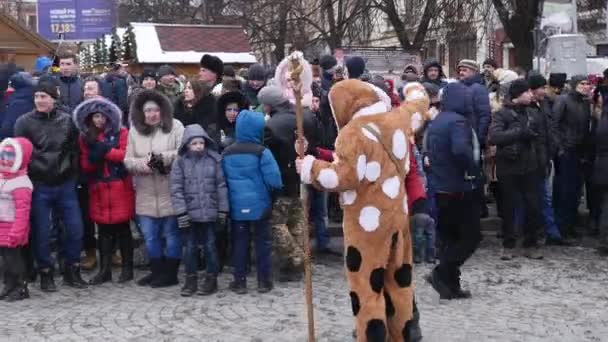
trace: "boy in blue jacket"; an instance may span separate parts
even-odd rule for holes
[[[247,264],[249,259],[250,229],[254,228],[257,266],[258,292],[263,293],[269,292],[273,286],[272,282],[271,261],[272,244],[271,227],[269,221],[272,210],[272,192],[282,188],[281,174],[278,165],[271,152],[262,145],[265,122],[263,114],[251,111],[243,111],[237,117],[236,124],[235,143],[224,150],[222,164],[229,192],[230,208],[230,215],[232,226],[234,280],[229,287],[237,294],[245,294],[247,290],[246,282]]]

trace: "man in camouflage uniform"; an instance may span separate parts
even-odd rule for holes
[[[275,251],[280,263],[279,274],[279,281],[295,281],[301,279],[303,271],[304,253],[304,236],[306,229],[303,210],[300,200],[300,180],[295,167],[296,154],[294,149],[296,138],[296,119],[294,106],[284,96],[281,88],[274,86],[265,86],[258,94],[258,101],[264,106],[264,110],[270,117],[266,123],[264,142],[273,154],[279,166],[282,176],[284,187],[277,197],[274,203],[272,217],[273,234]],[[313,151],[317,145],[316,132],[316,120],[311,111],[305,111],[304,118],[304,129],[309,151]]]

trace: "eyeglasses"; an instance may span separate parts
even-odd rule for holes
[[[226,112],[234,112],[238,113],[239,111],[239,109],[237,108],[226,108]]]

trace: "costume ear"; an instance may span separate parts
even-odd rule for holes
[[[410,82],[403,89],[403,95],[406,100],[402,103],[402,107],[405,106],[411,110],[410,125],[414,134],[423,127],[425,121],[429,120],[430,116],[428,112],[429,111],[430,101],[429,97],[423,85],[417,82]]]

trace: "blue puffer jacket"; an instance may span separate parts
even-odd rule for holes
[[[171,195],[171,200],[174,211],[178,214],[187,213],[193,222],[213,222],[217,220],[219,212],[229,212],[228,195],[223,170],[221,166],[221,157],[217,152],[217,145],[207,134],[201,126],[196,123],[185,128],[182,144],[178,152],[179,158],[173,163],[170,177]],[[196,154],[188,150],[188,144],[196,137],[202,137],[205,141],[205,149],[202,154]]]
[[[470,111],[472,98],[470,90],[461,83],[450,83],[445,87],[441,105],[442,110],[432,122],[428,128],[426,141],[430,166],[428,176],[436,191],[450,193],[471,191],[477,187],[476,179],[479,175],[478,159],[479,153],[479,146],[474,140],[475,136],[470,123],[464,114]]]
[[[470,89],[472,98],[472,111],[466,114],[466,115],[475,131],[479,141],[479,143],[482,147],[486,145],[486,141],[491,121],[491,109],[489,101],[489,94],[487,88],[483,83],[483,78],[478,72],[476,75],[465,80],[462,83]]]
[[[14,127],[18,118],[34,109],[33,80],[29,74],[25,72],[19,72],[11,77],[10,81],[11,85],[15,90],[9,98],[6,112],[0,118],[0,141],[8,137],[14,137]]]
[[[261,144],[262,142],[265,123],[263,114],[250,111],[242,111],[238,116],[236,122],[236,142],[223,151],[223,167],[228,186],[231,212],[231,219],[241,221],[253,221],[269,217],[272,209],[272,191],[281,189],[283,185],[279,167],[271,152]]]

